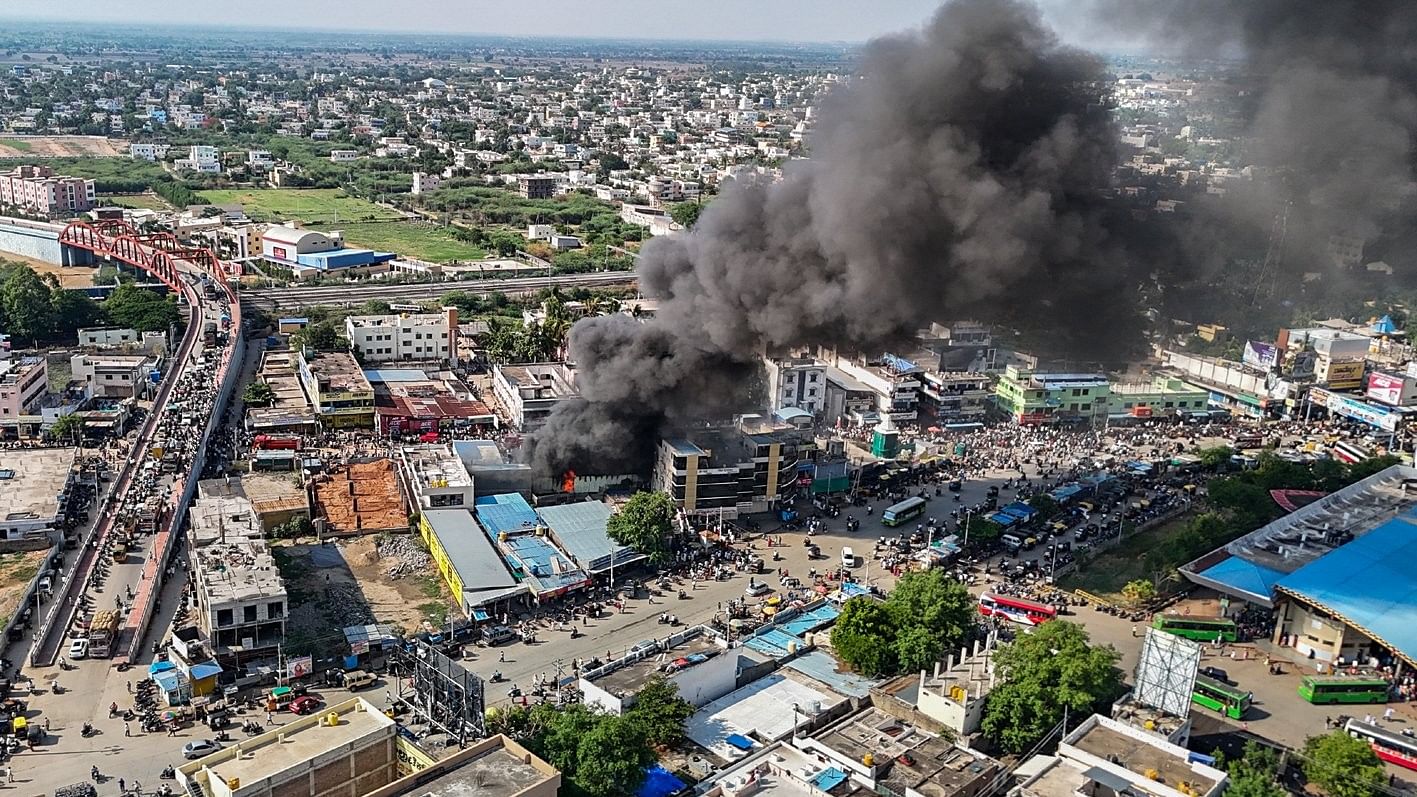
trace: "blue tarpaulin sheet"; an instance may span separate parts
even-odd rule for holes
[[[996,512],[986,517],[987,519],[1004,527],[1008,527],[1018,522],[1018,518],[1003,512]]]
[[[1238,556],[1231,557],[1203,571],[1199,575],[1206,578],[1212,579],[1237,591],[1257,596],[1267,601],[1272,595],[1274,584],[1284,577],[1285,573],[1249,561]]]
[[[740,750],[751,750],[755,744],[751,739],[739,734],[730,734],[725,739],[726,743]]]
[[[658,764],[646,770],[645,781],[636,793],[636,797],[668,797],[684,789],[687,784]]]

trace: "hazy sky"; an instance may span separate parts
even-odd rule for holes
[[[594,37],[802,41],[856,41],[921,24],[939,4],[938,0],[538,0],[534,2],[471,0],[237,0],[223,3],[146,0],[0,0],[0,18],[101,22],[225,25],[272,27]]]

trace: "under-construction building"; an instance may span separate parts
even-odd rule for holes
[[[216,657],[244,661],[274,653],[284,638],[289,605],[286,589],[263,535],[259,518],[247,498],[224,497],[195,500],[191,506],[188,554],[195,596],[195,625]]]

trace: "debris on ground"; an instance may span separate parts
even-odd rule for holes
[[[375,552],[383,568],[391,579],[397,579],[406,575],[419,575],[427,573],[433,564],[430,554],[416,542],[412,536],[404,535],[387,535],[376,541]]]

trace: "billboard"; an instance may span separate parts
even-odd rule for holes
[[[288,672],[289,678],[294,679],[305,677],[311,674],[313,666],[313,660],[312,656],[306,655],[307,656],[291,657],[287,659],[288,665]]]
[[[1391,406],[1401,406],[1411,403],[1414,397],[1414,381],[1409,377],[1392,375],[1375,371],[1368,377],[1366,395],[1370,398]]]
[[[1338,362],[1330,361],[1322,376],[1327,385],[1333,389],[1346,390],[1359,389],[1362,385],[1365,363],[1361,359],[1356,361]]]
[[[1273,370],[1277,365],[1279,357],[1279,351],[1277,347],[1271,344],[1255,341],[1247,341],[1242,357],[1242,363],[1266,372]]]

